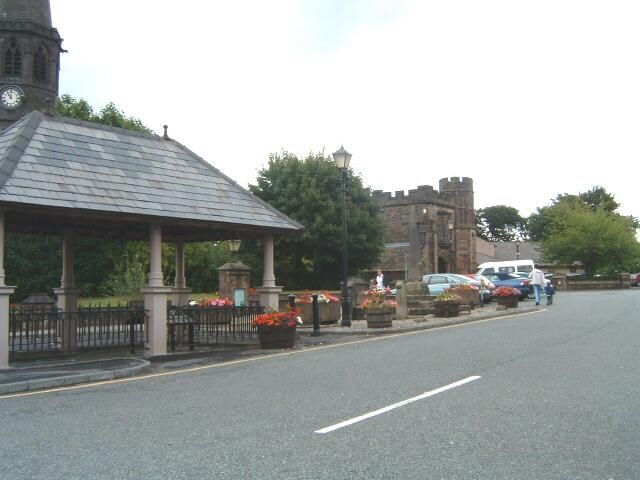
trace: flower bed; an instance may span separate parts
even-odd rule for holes
[[[472,285],[468,284],[456,284],[445,291],[453,293],[461,297],[461,303],[466,305],[470,305],[472,309],[480,303],[479,289]]]
[[[330,324],[335,323],[340,319],[341,313],[341,306],[339,298],[329,292],[318,293],[318,306],[319,320],[321,324]],[[312,292],[306,291],[296,297],[296,307],[299,311],[304,325],[313,324],[313,315]]]
[[[512,287],[503,286],[498,288],[494,290],[493,295],[497,299],[498,304],[508,308],[512,308],[517,307],[519,297],[521,294],[520,290]]]
[[[391,292],[389,288],[384,288],[372,287],[363,294],[365,298],[360,306],[364,310],[368,328],[387,328],[392,326],[392,320],[398,303],[390,297]]]
[[[450,291],[446,291],[438,295],[433,302],[434,314],[439,317],[450,317],[459,316],[460,310],[460,306],[462,302],[462,297]]]
[[[257,327],[259,339],[262,348],[293,348],[295,343],[295,334],[297,325],[302,324],[302,321],[297,310],[290,307],[287,312],[273,311],[259,315],[253,320],[252,325]]]

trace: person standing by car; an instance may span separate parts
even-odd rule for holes
[[[546,280],[543,272],[539,269],[539,265],[535,264],[533,271],[532,269],[531,279],[531,283],[534,290],[535,304],[539,306],[543,286],[546,285]]]

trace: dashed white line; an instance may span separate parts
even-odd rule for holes
[[[414,402],[457,387],[481,378],[480,376],[471,376],[464,379],[424,393],[420,395],[402,401],[362,415],[315,431],[315,433],[319,433],[321,434],[328,433],[347,426],[360,422],[364,420],[390,411]]]

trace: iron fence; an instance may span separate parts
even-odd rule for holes
[[[200,306],[172,306],[168,312],[168,339],[172,350],[178,345],[187,345],[192,349],[197,345],[254,341],[257,337],[257,331],[252,322],[256,316],[264,312],[264,308],[257,306],[235,307]]]
[[[146,339],[146,313],[143,308],[127,306],[87,307],[80,307],[74,312],[63,312],[53,305],[48,304],[12,305],[9,311],[9,348],[14,359],[17,354],[39,353],[44,354],[66,352],[83,349],[104,347],[129,346],[133,353],[136,346],[143,346]]]
[[[9,313],[9,343],[11,355],[14,360],[16,355],[65,353],[86,349],[129,346],[132,353],[138,348],[144,347],[147,337],[147,314],[142,304],[132,304],[125,306],[93,306],[79,307],[75,312],[63,312],[52,304],[11,305]],[[192,349],[197,345],[208,345],[222,343],[239,343],[255,341],[258,333],[252,323],[256,316],[264,312],[264,308],[257,306],[235,307],[195,306],[176,307],[168,308],[168,342],[173,350],[178,345],[187,345]]]

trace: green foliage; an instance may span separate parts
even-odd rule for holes
[[[543,241],[550,233],[554,222],[552,219],[554,210],[566,206],[570,208],[579,208],[586,207],[593,212],[602,212],[620,216],[616,211],[620,206],[615,200],[614,196],[608,193],[603,187],[596,186],[588,191],[577,195],[569,194],[560,194],[553,200],[551,205],[538,208],[536,213],[532,214],[527,220],[527,227],[531,241]],[[632,228],[637,229],[640,225],[637,218],[629,216],[627,219],[632,224]]]
[[[138,119],[133,117],[127,116],[111,102],[106,105],[96,114],[93,109],[85,99],[76,99],[67,94],[63,94],[58,100],[54,109],[56,114],[65,117],[70,117],[101,124],[124,128],[131,130],[140,131],[148,133],[153,133]]]
[[[187,244],[185,247],[185,273],[188,285],[195,292],[211,292],[219,290],[218,268],[229,261],[231,255],[226,242],[202,242],[200,243]]]
[[[640,246],[636,238],[632,222],[629,218],[612,213],[604,209],[593,209],[583,202],[579,203],[560,201],[547,212],[550,228],[541,244],[543,255],[547,261],[569,264],[575,261],[581,261],[589,278],[600,270],[613,271],[622,271],[627,269],[627,265],[637,264],[640,254]]]
[[[47,237],[43,236],[14,234],[9,233],[6,237],[6,250],[5,263],[6,275],[5,284],[10,285],[16,285],[16,290],[12,297],[12,302],[19,303],[32,293],[42,293],[52,294],[51,289],[55,286],[59,286],[62,272],[61,239],[54,237]]]
[[[486,240],[497,242],[513,241],[517,238],[523,238],[527,236],[526,229],[526,219],[522,218],[517,209],[503,205],[494,206],[476,210],[475,214],[476,220],[476,231],[478,236]]]
[[[322,153],[310,154],[302,160],[287,152],[270,155],[268,167],[259,172],[256,185],[250,185],[251,192],[306,227],[301,235],[276,239],[277,260],[276,265],[276,277],[288,288],[333,288],[341,279],[342,239],[342,213],[340,183],[340,174],[333,161]],[[363,187],[361,178],[349,171],[347,189],[348,268],[351,274],[374,265],[382,252],[383,224],[379,209],[372,201],[370,189]],[[253,248],[259,248],[258,242]]]

